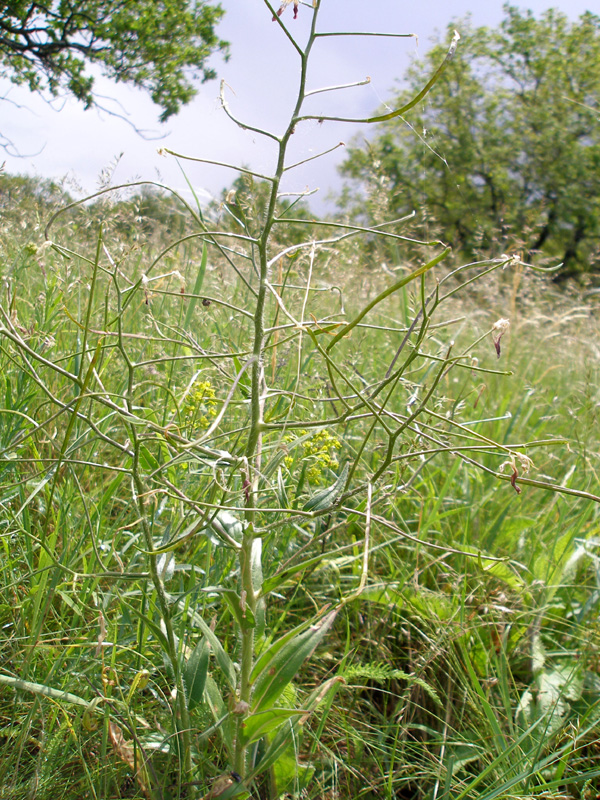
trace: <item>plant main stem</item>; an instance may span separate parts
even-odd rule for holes
[[[265,340],[265,309],[269,279],[269,260],[268,255],[271,232],[276,215],[278,192],[285,167],[285,160],[288,142],[295,130],[305,96],[308,58],[315,39],[317,17],[320,3],[317,2],[314,9],[310,35],[304,51],[297,47],[301,61],[300,80],[296,104],[288,126],[280,140],[277,164],[272,183],[263,229],[257,241],[259,282],[254,317],[253,364],[251,378],[251,421],[245,452],[248,468],[244,535],[239,555],[240,563],[242,608],[247,607],[252,613],[252,618],[256,619],[257,596],[259,588],[254,585],[252,563],[256,521],[256,506],[258,494],[264,420],[265,377],[263,360]],[[241,629],[241,664],[238,696],[234,770],[244,778],[247,770],[247,748],[240,736],[245,718],[250,710],[252,695],[251,675],[254,662],[254,628]]]

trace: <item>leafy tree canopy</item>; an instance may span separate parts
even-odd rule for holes
[[[206,66],[207,57],[215,50],[227,51],[227,44],[215,35],[215,26],[224,12],[219,4],[209,4],[199,0],[53,0],[46,3],[16,0],[9,3],[0,3],[0,76],[39,92],[48,91],[54,95],[66,90],[90,107],[94,103],[93,78],[85,72],[87,63],[98,64],[106,75],[115,81],[129,83],[149,91],[153,101],[162,109],[161,120],[166,120],[192,99],[196,91],[191,81],[196,76],[204,80],[214,77],[214,71]]]
[[[342,173],[359,182],[363,210],[366,187],[372,215],[381,201],[382,193],[398,215],[417,209],[426,236],[434,231],[466,256],[485,257],[516,250],[529,259],[557,259],[564,263],[562,277],[600,268],[600,17],[587,12],[574,24],[556,10],[549,10],[539,18],[508,5],[499,29],[473,28],[468,23],[452,23],[448,30],[460,29],[462,40],[457,53],[428,97],[403,121],[394,120],[380,125],[373,141],[351,148]],[[398,98],[413,94],[428,66],[439,63],[443,44],[428,52],[425,65],[417,63],[407,73],[407,89]]]

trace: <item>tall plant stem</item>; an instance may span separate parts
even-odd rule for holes
[[[271,184],[271,188],[263,228],[257,241],[259,281],[254,317],[253,363],[251,377],[251,421],[245,453],[250,474],[246,476],[246,499],[245,526],[240,554],[241,593],[242,603],[252,612],[252,618],[256,620],[257,588],[254,584],[254,571],[252,565],[256,519],[256,502],[259,478],[262,446],[265,379],[264,364],[265,332],[265,309],[269,286],[269,249],[270,237],[276,216],[278,191],[285,168],[287,145],[294,132],[306,94],[306,83],[308,59],[316,36],[316,26],[320,2],[314,8],[310,34],[305,49],[296,48],[301,60],[300,78],[296,104],[287,129],[279,140],[278,160]],[[247,770],[247,749],[241,739],[240,734],[251,703],[252,693],[251,673],[254,662],[254,628],[241,630],[241,665],[239,682],[234,769],[243,777]]]

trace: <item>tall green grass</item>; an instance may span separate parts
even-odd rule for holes
[[[405,798],[592,797],[598,784],[597,743],[600,631],[598,627],[598,349],[593,307],[552,296],[542,276],[526,276],[517,258],[464,266],[436,242],[411,243],[414,262],[401,262],[404,221],[365,231],[340,221],[314,221],[277,198],[288,141],[302,117],[306,63],[317,34],[318,2],[306,46],[291,40],[302,68],[296,111],[276,141],[281,158],[272,177],[243,173],[234,193],[212,211],[158,195],[151,213],[165,209],[164,225],[139,220],[140,200],[111,202],[108,190],[90,207],[62,202],[53,214],[42,202],[11,206],[11,226],[2,233],[0,488],[1,547],[0,798],[209,797]],[[502,316],[513,321],[497,356],[491,327]]]

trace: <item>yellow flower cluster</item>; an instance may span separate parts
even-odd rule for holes
[[[302,443],[303,459],[309,462],[311,466],[307,466],[306,477],[312,484],[322,482],[324,471],[328,469],[336,470],[339,466],[335,452],[341,448],[341,442],[324,428],[313,434],[310,438]],[[290,454],[283,460],[289,470],[292,466],[294,459]],[[295,437],[290,435],[285,438],[289,441],[294,441]],[[301,431],[302,436],[306,435],[307,431]]]
[[[184,410],[184,417],[186,426],[193,428],[208,428],[212,420],[217,414],[217,405],[216,394],[214,388],[209,380],[204,380],[196,383],[188,393],[185,399]]]

